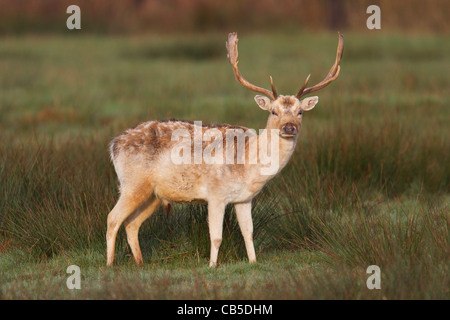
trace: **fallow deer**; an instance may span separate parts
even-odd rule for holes
[[[244,240],[249,262],[256,262],[256,258],[253,240],[253,225],[251,213],[252,200],[261,190],[267,182],[280,172],[287,163],[294,151],[301,126],[303,112],[313,109],[318,101],[318,97],[300,98],[325,87],[337,78],[339,74],[344,42],[340,33],[335,62],[324,80],[313,86],[306,88],[310,74],[296,95],[278,95],[271,76],[270,79],[272,91],[253,85],[244,78],[238,68],[237,33],[230,33],[226,43],[227,55],[237,81],[245,87],[260,94],[254,98],[260,108],[270,112],[265,131],[274,130],[278,134],[265,135],[249,134],[245,147],[247,152],[251,142],[257,141],[260,147],[275,141],[278,146],[278,155],[278,168],[269,174],[262,174],[261,168],[268,165],[252,160],[249,154],[243,163],[207,164],[203,161],[192,164],[175,164],[171,155],[180,142],[172,138],[173,132],[182,129],[194,135],[196,131],[200,131],[200,140],[206,129],[213,129],[226,136],[229,129],[241,129],[248,134],[248,128],[225,125],[208,126],[177,120],[145,122],[115,138],[110,145],[110,153],[120,184],[120,199],[107,217],[107,265],[113,264],[116,238],[119,227],[124,223],[128,241],[136,263],[141,264],[143,260],[138,239],[138,232],[141,225],[161,204],[168,205],[172,202],[208,202],[208,220],[211,246],[209,266],[215,266],[222,239],[224,212],[227,204],[233,204]],[[203,140],[200,145],[201,151],[206,148]]]

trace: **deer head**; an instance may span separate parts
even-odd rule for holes
[[[296,95],[278,95],[274,85],[272,77],[270,76],[271,87],[272,91],[262,88],[250,83],[243,77],[238,68],[238,48],[237,50],[238,39],[236,33],[229,33],[226,47],[228,52],[227,56],[232,67],[236,80],[246,88],[263,95],[256,95],[255,100],[259,107],[270,112],[267,123],[267,129],[279,129],[280,137],[288,139],[296,138],[299,132],[302,121],[302,115],[304,111],[308,111],[314,108],[318,101],[317,96],[300,99],[305,95],[324,88],[338,77],[340,70],[340,63],[343,53],[344,39],[342,35],[338,32],[339,40],[335,62],[326,77],[319,83],[311,87],[306,88],[310,75],[306,79],[303,85]]]

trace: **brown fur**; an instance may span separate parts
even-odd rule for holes
[[[123,134],[117,137],[111,142],[110,149],[112,159],[116,158],[120,152],[135,153],[140,153],[144,152],[151,160],[160,152],[171,147],[173,143],[171,139],[173,131],[177,129],[187,129],[192,137],[194,137],[194,122],[183,120],[169,119],[171,120],[145,122],[131,129],[126,130]],[[240,126],[235,126],[227,124],[202,124],[202,135],[206,130],[213,129],[218,129],[221,133],[224,140],[222,145],[226,146],[227,130],[242,130],[247,133],[248,128]],[[236,157],[237,147],[237,139],[234,139],[234,151]],[[203,141],[202,148],[204,150],[210,141]],[[248,144],[248,138],[246,138],[244,143]],[[194,143],[194,139],[192,139],[192,144]]]
[[[290,108],[294,106],[297,100],[294,97],[290,96],[282,96],[280,100],[281,100],[281,105],[285,108]]]

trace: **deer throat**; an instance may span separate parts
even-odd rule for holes
[[[275,145],[277,157],[271,158],[272,161],[268,164],[259,163],[258,166],[255,166],[248,177],[248,189],[256,195],[264,186],[269,181],[273,178],[286,166],[294,151],[297,141],[297,137],[287,139],[280,137],[278,134],[266,140],[264,137],[260,137],[260,143],[267,143],[266,148],[269,150]],[[273,145],[271,139],[278,139]]]

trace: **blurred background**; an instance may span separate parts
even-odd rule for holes
[[[450,0],[345,1],[329,0],[250,0],[246,1],[192,0],[0,0],[0,276],[0,298],[256,298],[265,299],[449,298],[450,124]],[[240,125],[258,130],[266,125],[267,114],[255,105],[252,93],[237,83],[226,57],[225,42],[229,31],[239,32],[239,69],[255,85],[270,88],[269,75],[273,76],[279,94],[295,94],[311,72],[310,86],[322,81],[335,59],[339,31],[345,35],[345,46],[339,78],[318,93],[321,102],[310,112],[305,113],[302,130],[295,153],[286,168],[254,200],[255,241],[260,262],[256,267],[248,266],[242,239],[232,206],[228,206],[218,272],[207,269],[209,242],[205,206],[174,205],[171,216],[159,209],[141,228],[140,239],[146,265],[136,273],[124,232],[119,233],[116,255],[120,268],[104,270],[106,217],[118,198],[117,179],[107,151],[112,138],[144,121],[173,118]],[[78,264],[83,270],[83,290],[66,290],[64,274],[68,264]],[[367,290],[365,269],[375,263],[383,272],[383,290]],[[381,30],[368,30],[366,8],[374,3],[381,8]],[[67,6],[75,4],[81,8],[81,30],[67,30]]]
[[[382,7],[382,31],[448,33],[450,24],[449,14],[450,10],[450,2],[445,0],[424,1],[420,0],[364,0],[360,1],[342,0],[250,0],[244,1],[196,0],[99,0],[95,1],[83,0],[20,0],[14,1],[0,0],[0,33],[5,34],[51,32],[49,33],[66,32],[65,23],[65,10],[71,3],[81,7],[83,32],[118,33],[167,32],[204,32],[213,30],[220,31],[270,31],[282,29],[290,29],[314,31],[332,29],[364,31],[367,17],[365,13],[367,6],[374,4]]]

